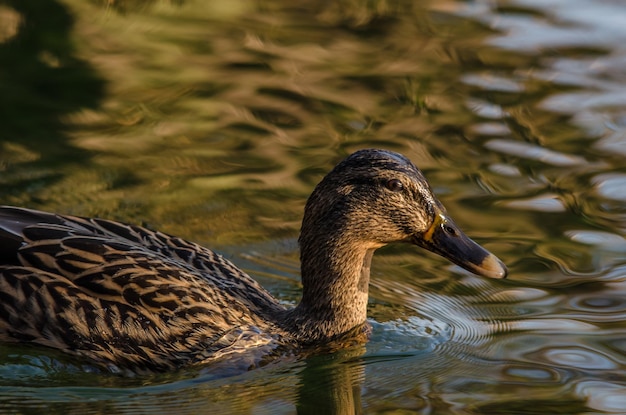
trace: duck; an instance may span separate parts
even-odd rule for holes
[[[362,149],[350,155],[338,164],[319,182],[306,202],[299,239],[302,292],[300,302],[292,306],[281,303],[251,277],[220,254],[187,240],[143,227],[104,219],[65,215],[12,206],[0,206],[0,343],[25,343],[56,349],[113,372],[147,373],[162,372],[211,363],[262,345],[273,344],[288,350],[303,350],[322,346],[362,332],[367,323],[368,290],[373,251],[389,243],[409,243],[435,253],[477,275],[493,278],[506,278],[508,269],[497,257],[466,236],[450,217],[421,172],[407,157],[395,152],[379,149]]]

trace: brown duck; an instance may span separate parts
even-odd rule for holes
[[[384,150],[369,149],[356,152],[337,165],[317,186],[306,204],[299,242],[303,291],[302,299],[295,308],[285,307],[245,273],[217,253],[188,241],[144,228],[107,220],[67,216],[16,207],[0,207],[0,341],[33,343],[54,348],[89,359],[93,363],[113,371],[154,372],[210,362],[228,355],[269,343],[298,349],[331,343],[366,323],[371,258],[376,249],[392,242],[408,242],[430,250],[474,273],[488,277],[505,278],[506,267],[493,255],[468,238],[447,215],[418,168],[402,155]]]

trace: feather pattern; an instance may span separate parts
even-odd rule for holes
[[[18,265],[0,267],[0,341],[28,341],[88,356],[93,360],[110,367],[142,367],[150,371],[164,370],[199,362],[211,357],[211,353],[227,346],[226,334],[245,325],[264,327],[269,313],[281,307],[259,284],[220,255],[193,243],[143,228],[100,219],[90,219],[49,214],[43,217],[47,222],[29,223],[22,219],[23,246],[17,251]],[[3,208],[4,214],[9,209],[13,217],[21,218],[40,212],[16,208]]]
[[[365,332],[370,264],[374,250],[390,242],[410,242],[435,252],[476,273],[493,277],[505,277],[506,269],[495,257],[466,237],[446,215],[420,171],[405,157],[388,151],[371,149],[358,151],[339,164],[320,182],[307,202],[299,241],[301,254],[303,295],[297,307],[285,308],[253,279],[219,254],[188,241],[145,228],[102,219],[68,216],[15,207],[0,207],[0,341],[33,343],[58,349],[84,358],[113,371],[147,372],[162,371],[208,362],[248,350],[267,352],[277,347],[301,350],[310,346],[348,344]]]

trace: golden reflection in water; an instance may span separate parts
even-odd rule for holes
[[[22,21],[21,16],[17,11],[9,7],[4,6],[0,5],[0,44],[8,41],[17,34],[18,28]]]
[[[107,92],[99,109],[84,108],[62,115],[73,145],[94,155],[87,166],[68,158],[60,175],[40,189],[12,195],[6,202],[86,215],[101,216],[146,223],[198,240],[239,242],[254,240],[263,235],[296,234],[303,201],[317,180],[338,160],[354,149],[367,146],[391,147],[408,155],[423,169],[431,168],[447,157],[460,158],[462,142],[427,140],[437,127],[437,118],[446,123],[448,113],[459,112],[459,103],[445,94],[445,81],[439,81],[443,44],[424,49],[418,40],[423,38],[422,27],[403,20],[388,24],[399,11],[423,16],[422,23],[431,25],[423,8],[406,4],[393,6],[384,2],[324,6],[312,3],[317,27],[291,29],[284,13],[277,10],[270,30],[264,31],[266,11],[242,3],[227,13],[209,13],[201,2],[186,3],[110,2],[104,6],[123,9],[125,13],[111,13],[92,2],[67,1],[76,16],[79,52],[107,81]],[[359,37],[343,36],[344,26],[382,31],[381,42],[370,44],[371,50],[362,50]],[[264,217],[285,218],[284,222],[263,220],[253,214],[263,210]],[[11,163],[27,162],[14,153]],[[174,17],[187,23],[167,24]],[[425,96],[425,81],[433,92]],[[401,102],[401,110],[387,103]],[[416,113],[431,114],[427,117],[415,117]],[[311,12],[304,7],[295,13]],[[448,120],[459,125],[463,120]]]
[[[317,2],[177,1],[43,0],[0,7],[0,56],[11,62],[0,69],[10,88],[0,96],[3,112],[3,133],[0,150],[0,190],[2,202],[70,213],[111,218],[147,225],[215,247],[222,247],[288,304],[298,299],[297,235],[304,202],[315,183],[344,155],[360,147],[385,147],[405,153],[423,169],[452,216],[469,234],[505,260],[512,270],[510,282],[483,282],[436,258],[409,248],[391,247],[375,254],[370,317],[394,333],[376,332],[363,353],[279,364],[223,380],[189,372],[154,379],[124,380],[59,371],[53,363],[38,366],[44,377],[28,376],[28,358],[7,375],[2,403],[35,407],[54,405],[62,413],[114,412],[267,413],[312,408],[320,400],[333,412],[429,411],[433,413],[517,413],[531,409],[541,413],[620,412],[624,406],[623,367],[625,298],[624,120],[621,36],[586,37],[582,48],[571,43],[587,31],[621,30],[617,3],[577,0],[546,5],[540,2],[418,2],[362,1]],[[50,6],[58,20],[25,8],[25,4]],[[35,389],[10,389],[18,380]],[[67,390],[78,383],[97,387]],[[36,67],[31,79],[22,77]]]

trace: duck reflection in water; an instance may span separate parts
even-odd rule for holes
[[[144,228],[106,220],[67,216],[15,207],[0,207],[0,341],[27,342],[54,348],[88,359],[92,363],[116,372],[149,373],[208,363],[244,352],[280,350],[278,354],[353,344],[365,331],[371,259],[376,249],[393,242],[411,243],[436,253],[472,272],[486,277],[505,278],[507,271],[501,261],[466,236],[449,217],[418,168],[406,157],[390,151],[368,149],[358,151],[341,162],[318,184],[306,204],[299,243],[301,252],[302,299],[296,307],[284,307],[254,280],[219,254],[188,241]]]

